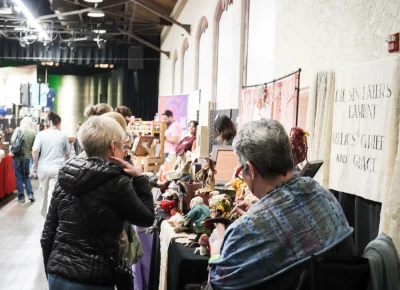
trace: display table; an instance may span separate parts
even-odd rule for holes
[[[8,155],[6,155],[1,159],[0,166],[0,198],[2,198],[11,193],[16,189],[16,184],[12,157]]]
[[[174,239],[181,238],[186,239],[191,236],[196,236],[194,235],[189,235],[185,233],[175,233],[173,228],[167,221],[163,221],[161,225],[160,238],[160,273],[159,290],[176,289],[167,287],[167,277],[169,269],[168,266],[170,256],[168,255],[169,247],[171,243]],[[174,259],[173,255],[171,258]]]
[[[207,269],[209,256],[202,256],[198,254],[194,254],[195,248],[189,248],[172,240],[170,244],[168,251],[168,264],[167,285],[167,289],[184,290],[187,284],[200,284],[207,281],[208,277],[208,273]]]

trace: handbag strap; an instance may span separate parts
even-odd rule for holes
[[[108,259],[110,264],[115,271],[116,267],[116,266],[113,258],[108,248],[107,248],[99,237],[98,233],[97,232],[92,226],[89,221],[86,215],[83,210],[81,201],[79,197],[77,197],[75,198],[78,210],[81,215],[84,219],[86,223],[94,235],[99,246],[101,250],[103,255]]]

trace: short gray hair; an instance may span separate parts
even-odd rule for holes
[[[34,126],[32,118],[28,117],[24,117],[20,122],[20,126],[19,126],[22,132],[34,132]]]
[[[246,123],[236,136],[233,142],[233,147],[241,165],[243,166],[249,161],[257,170],[260,175],[265,178],[282,175],[286,176],[286,173],[293,168],[293,158],[288,136],[283,126],[278,121],[272,120],[263,119]]]
[[[114,140],[119,143],[123,144],[125,142],[125,138],[126,134],[119,123],[115,120],[109,117],[103,116],[93,116],[83,123],[78,132],[77,137],[80,144],[85,151],[88,157],[105,157],[107,154],[110,147],[111,142]]]

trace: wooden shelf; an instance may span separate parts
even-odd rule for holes
[[[164,149],[165,131],[165,127],[166,127],[164,122],[156,121],[150,121],[134,120],[136,121],[131,121],[128,125],[129,130],[140,138],[141,136],[148,135],[154,136],[155,135],[159,135],[158,139],[160,140],[160,146],[161,144],[160,153],[160,157],[151,157],[150,155],[142,157],[137,157],[138,165],[143,165],[145,171],[158,171],[159,167],[163,164],[164,160]],[[133,129],[138,127],[146,128],[144,129]]]

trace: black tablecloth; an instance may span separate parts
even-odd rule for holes
[[[159,286],[160,268],[160,232],[158,229],[160,229],[162,221],[168,216],[164,213],[161,211],[155,215],[155,224],[157,228],[153,233],[152,252],[150,267],[149,279],[148,290],[158,290]]]
[[[168,252],[167,284],[167,290],[184,290],[186,285],[191,283],[198,284],[207,281],[208,277],[208,273],[207,269],[209,256],[202,256],[198,254],[194,254],[195,248],[191,248],[185,247],[181,244],[172,241],[169,247]]]

